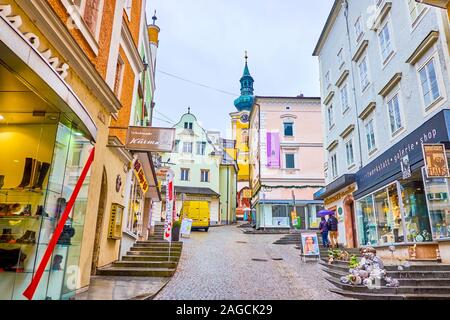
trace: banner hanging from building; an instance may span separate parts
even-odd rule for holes
[[[171,242],[172,240],[173,213],[174,205],[174,185],[173,181],[174,177],[173,171],[169,170],[166,177],[166,212],[164,230],[164,240]]]
[[[280,158],[280,138],[279,133],[268,132],[267,135],[267,167],[270,168],[279,168],[281,167]]]
[[[423,150],[426,169],[427,175],[430,178],[444,178],[449,177],[449,170],[448,161],[446,153],[445,145],[441,144],[423,144]]]
[[[133,168],[134,166],[134,173],[137,179],[144,194],[146,194],[149,188],[147,180],[145,176],[144,170],[141,162],[137,159],[136,159]]]

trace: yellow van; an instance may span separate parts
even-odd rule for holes
[[[183,217],[193,220],[192,229],[194,230],[203,229],[208,232],[210,224],[210,213],[209,202],[205,201],[185,201],[182,209]]]

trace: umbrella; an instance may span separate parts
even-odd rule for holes
[[[318,212],[317,215],[319,217],[324,217],[328,215],[334,215],[335,213],[334,211],[328,210],[322,210]]]

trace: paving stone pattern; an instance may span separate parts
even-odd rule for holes
[[[320,266],[315,262],[301,262],[298,251],[293,246],[284,246],[274,245],[273,242],[280,238],[280,235],[253,235],[243,234],[241,230],[235,226],[210,228],[208,233],[201,231],[192,233],[191,238],[183,239],[184,243],[183,250],[178,269],[171,281],[155,298],[161,300],[315,300],[323,299],[344,300],[342,297],[327,290],[332,287],[325,279],[325,275]]]

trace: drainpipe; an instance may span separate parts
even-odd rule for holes
[[[230,223],[229,220],[230,219],[229,214],[230,213],[229,200],[230,193],[229,186],[229,177],[230,169],[228,165],[227,168],[227,203],[226,201],[227,207],[227,225],[231,224]]]
[[[356,82],[353,68],[353,64],[351,60],[349,62],[350,66],[353,86],[352,90],[354,99],[355,106],[354,106],[356,117],[356,123],[355,123],[358,135],[359,143],[358,148],[359,146],[359,152],[360,158],[359,165],[359,169],[361,169],[363,165],[362,166],[363,161],[362,154],[362,146],[361,131],[359,123],[358,110],[358,105],[356,91]],[[350,32],[349,22],[348,9],[349,5],[347,0],[343,0],[342,7],[344,11],[344,15],[346,20],[347,38],[348,42],[348,48],[350,55],[350,60],[353,55],[351,47]]]

